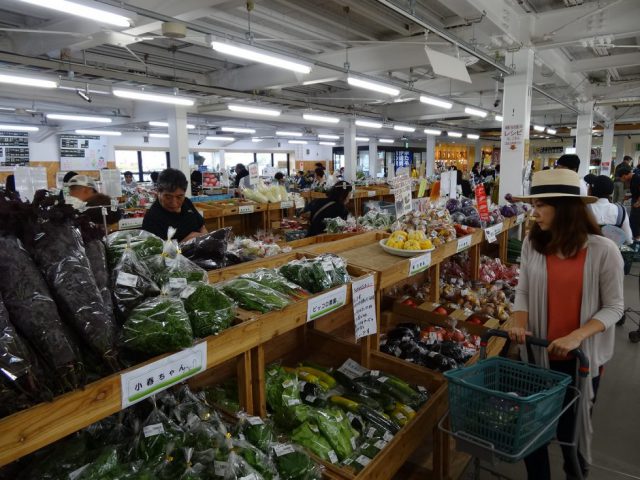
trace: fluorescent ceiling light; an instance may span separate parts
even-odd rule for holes
[[[8,74],[0,74],[0,83],[4,83],[13,84],[21,86],[25,86],[54,89],[59,85],[55,81],[37,78],[20,76],[16,75]]]
[[[286,131],[277,131],[274,133],[278,136],[286,136],[301,137],[304,135],[300,132]]]
[[[230,142],[235,141],[235,138],[233,137],[221,136],[207,136],[206,139],[212,141],[221,141]]]
[[[291,144],[307,144],[308,142],[304,140],[289,140],[288,143]]]
[[[537,125],[533,125],[533,129],[536,131],[540,132],[544,132],[545,128],[544,126]]]
[[[21,0],[22,2],[63,12],[72,15],[78,16],[99,22],[120,27],[130,27],[131,23],[129,19],[121,15],[115,14],[102,9],[95,8],[78,3],[66,0]]]
[[[257,133],[255,129],[238,127],[232,127],[224,126],[219,129],[224,132],[241,133],[246,133],[253,134]]]
[[[39,127],[35,126],[23,125],[11,125],[1,124],[0,127],[0,131],[13,131],[34,132],[39,131]]]
[[[552,135],[555,135],[557,132],[557,130],[552,128],[546,128],[546,132]]]
[[[432,135],[437,136],[441,135],[441,130],[433,129],[424,129],[424,133],[428,135]]]
[[[348,76],[347,82],[349,85],[382,93],[387,94],[393,96],[399,95],[400,91],[399,89],[382,84]]]
[[[328,123],[339,123],[340,119],[340,118],[336,117],[320,115],[312,114],[306,114],[307,113],[303,114],[303,119],[310,121],[314,121]]]
[[[367,137],[355,137],[355,140],[358,142],[367,142],[371,139]]]
[[[394,125],[393,129],[397,131],[409,132],[413,132],[416,130],[414,129],[416,128],[402,125]]]
[[[282,112],[280,110],[263,108],[243,105],[235,104],[229,104],[228,109],[232,111],[246,113],[251,113],[259,115],[275,116],[279,116]]]
[[[145,101],[185,106],[193,106],[195,102],[190,98],[173,95],[151,93],[135,90],[114,89],[113,94],[118,97],[122,98]]]
[[[210,43],[214,50],[229,55],[288,70],[304,74],[310,73],[311,69],[311,65],[293,61],[259,50],[252,47],[242,47],[223,42],[214,41]]]
[[[254,137],[250,140],[254,143],[258,143],[263,141],[263,139],[261,138]]]
[[[11,111],[11,112],[15,111],[15,108],[11,107],[0,107],[0,111]]]
[[[107,117],[87,116],[83,115],[65,114],[46,114],[47,119],[66,121],[77,121],[97,123],[111,123],[112,119]]]
[[[170,135],[167,133],[149,133],[149,135],[148,136],[152,138],[170,138]]]
[[[335,146],[336,144],[336,142],[325,142],[322,141],[318,142],[320,144],[318,145]]]
[[[477,134],[468,134],[465,136],[469,139],[476,140],[480,138],[481,137]]]
[[[501,122],[503,121],[503,116],[499,115],[495,115],[495,117],[494,117],[496,121]]]
[[[354,125],[358,126],[370,128],[375,128],[377,129],[382,128],[382,123],[378,122],[371,121],[365,120],[356,120]]]
[[[382,138],[378,140],[380,141],[378,142],[383,143],[394,143],[394,140],[392,139]]]
[[[465,107],[464,112],[470,115],[481,117],[483,118],[487,117],[488,113],[486,111],[470,107]]]
[[[154,121],[149,121],[148,124],[149,126],[158,127],[167,127],[168,129],[169,124],[168,122]],[[191,130],[196,128],[195,125],[191,124],[187,124],[187,129]]]
[[[453,105],[451,102],[449,102],[435,98],[422,95],[424,96],[420,96],[420,102],[435,106],[437,106],[446,109],[451,109]]]
[[[81,135],[94,135],[115,136],[121,136],[122,132],[118,131],[96,130],[87,130],[79,129],[74,131],[76,132],[74,133]]]
[[[459,132],[452,131],[448,131],[447,134],[449,137],[460,138],[464,135],[463,134]]]
[[[338,135],[324,134],[318,134],[317,137],[323,139],[336,140],[340,138]]]

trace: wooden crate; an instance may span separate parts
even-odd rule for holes
[[[435,434],[438,439],[437,422],[446,412],[447,398],[446,384],[443,376],[423,368],[414,366],[377,352],[371,352],[369,368],[383,371],[396,376],[410,383],[425,386],[431,395],[427,403],[418,410],[415,418],[399,431],[389,443],[362,471],[357,474],[350,469],[322,462],[326,469],[326,478],[350,480],[388,480],[398,471],[414,450],[424,442],[425,438]],[[281,361],[286,365],[293,365],[302,360],[308,360],[323,365],[337,367],[349,358],[358,360],[360,353],[358,346],[306,327],[290,332],[262,345],[255,350],[253,355],[253,380],[257,381],[259,372],[264,372],[266,365],[276,361]],[[266,400],[264,390],[264,373],[256,384],[262,389],[254,392],[254,399],[258,402],[254,409],[262,415],[266,414]],[[434,463],[435,477],[440,478],[442,450],[438,440],[434,448]]]
[[[366,232],[352,232],[348,233],[328,234],[323,234],[310,237],[306,237],[301,239],[288,242],[285,242],[284,245],[288,246],[294,249],[304,249],[304,248],[312,245],[316,245],[352,237],[362,234]]]

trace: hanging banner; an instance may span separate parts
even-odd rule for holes
[[[485,222],[489,220],[489,213],[486,193],[483,184],[478,184],[475,188],[475,196],[478,210],[481,221]]]

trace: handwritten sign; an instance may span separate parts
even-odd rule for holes
[[[240,206],[239,207],[239,213],[242,214],[247,214],[254,213],[255,209],[255,206],[253,205],[242,205]]]
[[[172,386],[205,370],[207,363],[207,341],[198,344],[191,348],[186,349],[136,369],[121,374],[121,390],[122,408],[125,408]]]
[[[457,244],[457,253],[459,253],[466,250],[471,247],[472,241],[472,235],[469,235],[458,239]]]
[[[377,192],[373,190],[369,190],[367,193],[368,197],[372,197],[376,196]]]
[[[354,280],[352,284],[353,309],[354,315],[355,335],[356,340],[363,337],[377,333],[377,320],[375,298],[374,276],[370,275],[366,277],[358,280]]]
[[[346,303],[346,285],[342,285],[342,286],[312,298],[308,301],[307,322],[317,319],[345,305]]]
[[[431,266],[431,251],[424,254],[410,259],[409,271],[408,276],[411,276],[426,270]]]

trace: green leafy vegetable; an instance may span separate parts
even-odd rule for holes
[[[239,306],[247,310],[252,310],[264,313],[274,310],[281,310],[291,303],[288,297],[277,291],[248,279],[244,278],[239,278],[226,283],[223,287],[223,292],[238,302]]]
[[[331,445],[323,436],[320,432],[317,426],[308,422],[305,422],[295,429],[292,434],[291,439],[293,442],[306,448],[325,461],[333,462],[330,454],[333,450]]]
[[[304,298],[310,294],[298,285],[288,280],[274,269],[262,268],[248,274],[244,274],[239,277],[248,279],[282,293],[293,298]]]
[[[107,257],[110,268],[114,268],[118,263],[127,245],[127,240],[130,239],[131,243],[131,248],[135,251],[139,258],[144,259],[150,256],[162,253],[163,247],[163,240],[151,233],[143,230],[125,230],[112,233],[108,236],[107,247]]]
[[[190,319],[194,336],[202,338],[211,335],[215,335],[230,327],[235,316],[235,305],[224,293],[210,285],[202,283],[195,283],[189,285],[183,292],[184,305]],[[193,293],[190,293],[192,288],[194,288]],[[184,295],[189,292],[188,296]]]
[[[333,287],[347,283],[350,279],[344,260],[336,255],[326,254],[313,259],[301,259],[292,261],[287,264],[280,267],[279,272],[286,278],[313,293],[318,293]]]

